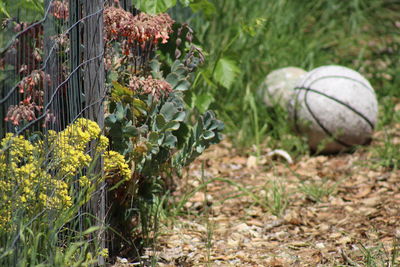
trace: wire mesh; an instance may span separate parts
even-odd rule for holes
[[[90,95],[85,97],[84,85],[87,92],[96,87],[95,83],[102,81],[104,77],[103,71],[99,71],[102,67],[103,48],[102,43],[102,22],[103,0],[89,2],[81,5],[79,1],[71,1],[70,8],[63,1],[46,1],[47,8],[43,19],[34,23],[17,23],[13,30],[22,28],[1,51],[3,65],[1,81],[1,97],[0,101],[2,112],[1,128],[9,132],[20,134],[38,124],[44,129],[62,130],[79,116],[97,113],[88,111],[100,105],[105,96],[104,84],[97,96]],[[22,105],[28,97],[31,104],[36,100],[38,106],[30,118],[24,114],[11,113],[7,116],[10,106]],[[38,91],[43,91],[35,100],[34,98]],[[90,6],[96,4],[97,11]],[[61,7],[54,3],[64,3]]]
[[[82,117],[95,121],[103,130],[104,122],[104,112],[103,103],[106,93],[104,72],[103,15],[106,0],[93,0],[89,1],[71,0],[67,1],[45,0],[42,17],[38,20],[36,14],[30,22],[28,16],[24,16],[24,10],[17,10],[15,16],[4,20],[0,41],[0,109],[0,141],[8,133],[32,139],[32,136],[42,136],[47,165],[52,161],[57,145],[45,147],[54,132],[59,133]],[[86,206],[81,210],[78,228],[83,229],[83,225],[87,219],[84,214],[92,214],[99,225],[104,229],[106,210],[106,202],[105,183],[99,186]],[[92,141],[87,149],[89,155],[94,159],[96,158],[96,142]],[[99,158],[89,170],[100,175],[102,162]],[[101,247],[106,247],[104,231],[100,230],[95,237],[101,241]],[[11,266],[18,261],[18,253],[14,253],[14,262],[6,262]],[[58,171],[53,169],[49,171],[51,175]],[[0,177],[5,183],[9,177]],[[76,183],[77,192],[79,192],[79,183]],[[21,237],[17,235],[13,244]],[[54,195],[58,193],[54,191],[48,195]],[[4,153],[4,146],[0,156]],[[99,264],[104,263],[101,258]]]

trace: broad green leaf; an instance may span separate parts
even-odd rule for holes
[[[110,115],[106,117],[105,122],[107,126],[112,126],[112,124],[116,123],[117,119],[115,115],[114,114],[110,114]]]
[[[195,0],[191,3],[189,4],[190,8],[196,13],[197,12],[203,12],[206,17],[210,17],[214,14],[216,13],[216,9],[213,3],[212,3],[207,0]]]
[[[174,148],[177,142],[177,138],[173,135],[172,134],[168,134],[165,138],[163,144],[165,146],[170,148]]]
[[[159,131],[163,129],[167,122],[166,121],[163,115],[159,114],[156,116],[155,125],[155,129]]]
[[[169,74],[168,74],[165,80],[170,84],[172,88],[176,88],[174,87],[178,84],[179,80],[179,76],[174,73],[171,73]]]
[[[208,131],[208,130],[204,132],[203,135],[204,139],[208,140],[209,139],[213,138],[215,135],[216,134],[212,131]]]
[[[137,128],[133,126],[128,126],[124,128],[123,127],[123,132],[127,135],[132,137],[140,135],[139,134],[139,132]]]
[[[200,112],[200,113],[204,113],[209,107],[211,103],[215,100],[213,95],[211,93],[207,92],[199,95],[194,95],[194,104],[196,107]]]
[[[149,143],[155,145],[153,144],[158,144],[158,140],[160,139],[160,135],[156,132],[151,132],[148,137],[148,139]]]
[[[177,71],[178,69],[183,68],[184,68],[184,67],[183,63],[178,60],[175,60],[172,66],[171,67],[171,73],[173,73]]]
[[[120,121],[124,118],[125,114],[125,110],[121,103],[117,103],[115,115],[116,115],[116,119],[119,121]]]
[[[169,121],[173,119],[175,114],[178,112],[178,111],[174,104],[170,102],[166,102],[161,108],[160,111],[160,115],[161,113],[164,117],[166,121]]]
[[[218,82],[219,84],[228,89],[230,89],[231,86],[240,72],[240,70],[235,61],[227,58],[220,58],[217,63],[216,66],[213,76],[214,80]]]
[[[179,129],[180,125],[180,123],[175,121],[170,121],[172,122],[167,123],[163,129],[161,130],[166,131],[174,131]]]
[[[182,111],[178,112],[177,112],[174,117],[174,120],[178,122],[180,122],[184,121],[184,120],[186,116],[186,112]]]
[[[142,11],[146,13],[152,14],[156,14],[160,13],[165,12],[170,8],[176,5],[176,0],[134,0],[133,2],[136,7]]]
[[[180,80],[178,85],[175,88],[174,86],[174,90],[179,91],[184,91],[188,90],[191,84],[190,83],[190,82],[185,79],[181,79],[183,80]]]
[[[118,93],[122,95],[124,94],[129,95],[133,95],[134,93],[129,87],[121,85],[121,84],[115,81],[112,82],[114,88],[113,89],[118,92]]]

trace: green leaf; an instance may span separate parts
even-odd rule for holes
[[[125,126],[127,127],[123,128],[124,133],[132,137],[140,135],[139,134],[139,132],[137,128],[133,126]]]
[[[240,70],[235,61],[227,58],[220,58],[217,63],[213,75],[214,80],[218,82],[219,84],[228,89],[230,89],[231,86],[240,72]]]
[[[64,258],[68,260],[72,260],[73,256],[76,252],[79,249],[86,243],[82,241],[78,242],[76,242],[69,246],[65,253],[65,254]]]
[[[172,88],[176,88],[174,87],[178,84],[179,80],[179,76],[174,73],[171,73],[169,74],[168,74],[165,80],[170,84]]]
[[[171,67],[171,73],[177,72],[180,69],[185,69],[185,68],[182,62],[178,60],[175,60]]]
[[[151,71],[153,78],[160,79],[164,78],[163,77],[161,69],[161,65],[160,62],[154,59],[150,62]]]
[[[166,131],[174,131],[179,129],[180,125],[180,123],[175,121],[170,121],[172,122],[167,123],[164,128],[163,130]]]
[[[168,102],[164,104],[160,110],[160,115],[161,113],[164,117],[166,121],[171,121],[174,117],[174,116],[178,111],[174,104],[170,102]]]
[[[204,139],[208,140],[209,139],[213,138],[215,135],[215,133],[211,131],[208,131],[208,130],[204,132],[203,135]]]
[[[163,115],[159,114],[156,116],[155,125],[155,129],[159,131],[163,129],[166,124],[166,121]]]
[[[134,0],[133,2],[135,6],[136,7],[142,11],[146,13],[152,14],[156,14],[161,13],[166,11],[170,8],[176,5],[176,0]]]
[[[111,114],[105,118],[105,122],[107,126],[111,127],[115,122],[116,124],[117,119],[115,115],[116,114]]]
[[[215,100],[213,95],[211,93],[207,92],[199,95],[194,95],[194,104],[196,108],[201,112],[199,113],[204,113],[209,107],[211,103]]]
[[[184,120],[186,117],[186,112],[182,111],[177,113],[176,113],[174,117],[174,121],[180,122],[184,121]]]
[[[127,87],[122,85],[116,81],[112,81],[113,88],[113,92],[117,93],[119,95],[133,95],[133,91]]]
[[[116,119],[119,121],[123,120],[123,119],[125,115],[125,110],[121,103],[117,103],[115,114],[116,115]]]
[[[213,3],[212,3],[207,0],[195,0],[189,5],[192,10],[194,13],[202,11],[206,17],[210,17],[214,14],[216,13],[216,8]]]
[[[163,145],[170,148],[174,148],[175,147],[177,142],[177,138],[174,135],[170,134],[166,136],[164,140]]]
[[[174,90],[179,91],[184,91],[188,90],[191,84],[190,83],[190,82],[184,79],[183,78],[180,82],[179,80],[179,84],[174,88]]]
[[[149,143],[153,144],[157,144],[158,143],[159,135],[157,132],[151,132],[148,137]]]

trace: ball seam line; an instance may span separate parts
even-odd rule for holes
[[[350,80],[358,83],[364,87],[365,88],[372,93],[375,93],[373,89],[369,86],[361,81],[358,80],[353,78],[341,75],[327,75],[329,76],[325,76],[317,78],[311,82],[309,86],[311,86],[316,82],[324,79],[333,78],[341,78]]]
[[[365,116],[360,112],[344,102],[328,95],[324,93],[311,88],[301,87],[296,87],[293,89],[298,90],[303,90],[310,91],[315,93],[326,97],[346,107],[361,117],[368,123],[372,130],[374,129],[374,126],[372,122]]]
[[[304,97],[304,102],[308,111],[320,127],[325,133],[327,135],[332,138],[333,138],[334,141],[344,146],[349,148],[353,146],[348,144],[347,143],[342,141],[334,136],[319,120],[315,115],[308,103],[307,100],[308,94],[311,90],[307,88],[298,88],[301,89],[306,89],[306,91]],[[296,87],[295,89],[297,89]]]
[[[299,90],[296,95],[295,99],[294,108],[294,112],[293,116],[294,122],[295,131],[298,133],[300,133],[300,128],[297,122],[298,117],[297,110],[299,104],[300,104],[298,100],[299,94],[300,94],[300,90]]]

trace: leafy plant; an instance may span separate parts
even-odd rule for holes
[[[112,214],[114,230],[125,238],[120,238],[113,254],[120,253],[123,247],[140,247],[135,251],[127,252],[139,256],[142,246],[151,246],[157,235],[157,225],[162,211],[161,206],[166,204],[164,194],[169,189],[168,182],[171,176],[190,163],[212,144],[218,143],[222,138],[223,123],[217,119],[211,110],[201,114],[191,109],[185,102],[185,94],[190,89],[195,69],[202,61],[201,51],[190,45],[190,31],[186,31],[188,42],[186,47],[175,46],[172,56],[166,48],[163,52],[158,50],[156,45],[170,39],[172,23],[167,14],[147,15],[142,13],[136,17],[119,8],[111,7],[105,11],[105,25],[108,41],[105,45],[110,62],[108,66],[110,94],[108,101],[108,113],[105,120],[105,131],[111,142],[111,148],[124,155],[131,170],[131,178],[118,185],[113,183],[111,195],[112,203]],[[138,38],[127,23],[134,20],[143,23],[145,38]],[[156,2],[162,6],[152,6],[156,13],[172,3],[167,1]],[[113,23],[116,17],[121,17],[122,21],[117,27]],[[145,3],[150,7],[152,0]],[[140,47],[154,47],[148,50]],[[140,64],[136,64],[139,55]],[[139,245],[134,242],[141,240]]]

